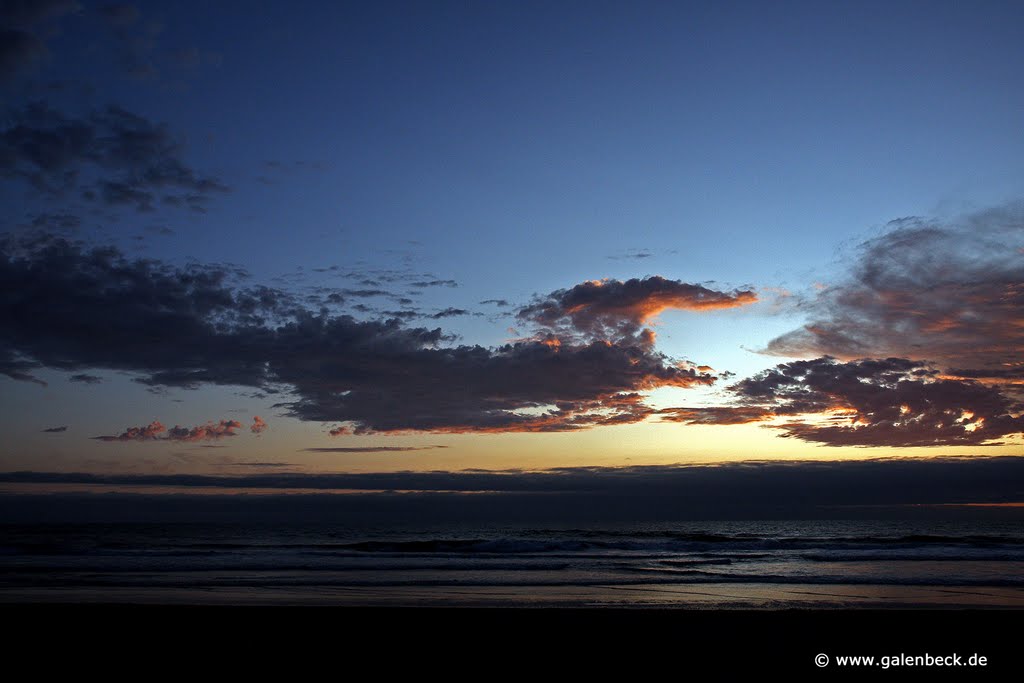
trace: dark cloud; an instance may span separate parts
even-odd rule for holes
[[[930,364],[898,358],[868,359],[844,362],[827,357],[785,363],[728,387],[744,405],[734,407],[669,409],[660,411],[662,419],[692,424],[736,424],[782,417],[799,418],[771,426],[782,430],[785,436],[832,446],[896,446],[987,445],[1000,443],[996,440],[1024,432],[1022,406],[995,388],[971,380],[943,378]]]
[[[229,286],[232,271],[219,267],[173,268],[154,261],[128,259],[115,249],[86,249],[61,238],[0,245],[0,359],[0,371],[19,379],[29,379],[33,368],[43,366],[78,372],[99,368],[134,372],[150,387],[192,387],[207,383],[289,391],[291,399],[279,405],[292,416],[307,420],[344,423],[355,432],[426,430],[445,432],[560,431],[644,420],[652,412],[637,393],[663,386],[685,387],[712,384],[716,378],[707,368],[674,361],[635,340],[554,343],[550,340],[526,340],[497,347],[444,346],[453,339],[437,329],[403,327],[399,320],[365,321],[302,309],[280,291],[258,287],[242,289]]]
[[[167,429],[160,421],[155,420],[145,427],[130,427],[120,434],[115,436],[96,436],[92,439],[111,442],[138,441],[168,441],[191,442],[214,440],[237,435],[236,430],[242,428],[242,424],[234,420],[221,420],[217,423],[212,422],[192,428],[177,426]]]
[[[97,384],[103,381],[101,377],[85,373],[78,373],[69,377],[70,382],[89,384]]]
[[[292,467],[293,463],[271,462],[238,462],[230,464],[233,466],[259,468],[273,468]]]
[[[470,311],[464,309],[449,307],[428,316],[426,316],[432,319],[438,319],[470,315]]]
[[[510,305],[508,301],[504,299],[489,299],[478,302],[482,305],[491,304],[500,307],[506,307]]]
[[[781,356],[813,356],[825,354],[844,359],[896,356],[930,359],[964,377],[1003,379],[1024,377],[1024,327],[1018,323],[1024,314],[1024,201],[980,212],[946,223],[907,217],[893,222],[886,233],[862,244],[850,277],[821,291],[815,299],[802,305],[812,320],[804,326],[769,342],[766,352]]]
[[[350,339],[338,353],[328,353],[317,370],[289,363],[278,368],[280,378],[298,388],[301,398],[285,405],[293,415],[307,420],[352,422],[355,432],[421,430],[445,432],[562,431],[644,419],[651,410],[630,392],[662,386],[688,386],[713,383],[714,377],[685,365],[669,364],[665,358],[639,346],[596,342],[585,345],[555,347],[539,342],[522,342],[491,349],[475,346],[439,347],[440,330],[405,330],[389,323],[354,323],[343,318],[324,322],[306,331],[306,344],[320,346],[317,356],[339,345],[334,339]]]
[[[654,255],[649,249],[632,249],[620,254],[612,255],[608,256],[609,259],[616,260],[625,260],[629,259],[636,260],[641,260],[653,257]]]
[[[228,349],[217,349],[217,344],[229,343],[232,337],[217,330],[222,326],[260,328],[266,317],[287,309],[290,299],[281,292],[264,288],[233,289],[227,284],[235,273],[218,267],[171,268],[153,261],[129,260],[113,249],[87,249],[61,239],[47,239],[18,243],[0,242],[0,371],[19,380],[40,364],[71,371],[105,368],[156,373],[160,367],[188,373],[191,364],[183,361],[183,355],[222,356],[216,379],[230,384],[230,374],[251,375],[243,360],[232,360]]]
[[[183,162],[184,144],[172,136],[166,126],[155,123],[117,107],[96,111],[83,118],[70,118],[37,102],[15,112],[9,117],[7,127],[0,132],[0,177],[27,181],[34,189],[49,197],[58,197],[75,190],[81,190],[83,197],[113,206],[126,205],[141,210],[152,210],[158,202],[203,210],[214,194],[226,191],[227,187],[216,178],[200,175]]]
[[[397,318],[403,320],[409,320],[422,317],[422,314],[414,310],[384,310],[380,313],[389,318]],[[445,316],[436,316],[440,318]]]
[[[81,7],[72,0],[4,0],[0,5],[0,80],[9,80],[23,72],[31,70],[35,65],[49,55],[46,43],[39,33],[40,25],[76,11]]]
[[[654,276],[648,278],[623,281],[606,279],[588,281],[568,289],[558,290],[519,310],[516,316],[522,320],[537,323],[563,336],[581,333],[590,338],[612,339],[638,336],[641,326],[667,309],[676,309],[700,311],[739,307],[758,301],[754,292],[747,290],[724,292],[710,289],[700,285]],[[653,342],[653,336],[648,329],[649,339]]]
[[[4,375],[12,379],[20,381],[26,381],[38,384],[42,386],[47,386],[46,382],[35,377],[31,373],[43,366],[38,363],[28,360],[11,350],[6,348],[0,347],[0,375]]]
[[[424,280],[414,281],[409,283],[411,286],[420,288],[433,287],[446,287],[453,288],[458,287],[458,283],[454,280],[448,279],[432,279],[430,280]]]
[[[437,445],[429,445],[431,446],[408,447],[315,447],[300,449],[301,451],[306,452],[337,453],[369,453],[392,452],[404,452],[428,450],[447,448],[447,446]]]
[[[61,426],[57,427],[46,428],[40,431],[44,433],[62,433],[68,430],[68,426]]]

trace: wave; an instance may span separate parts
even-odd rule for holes
[[[1024,538],[1013,535],[935,535],[931,534],[842,536],[775,536],[771,535],[649,532],[644,533],[584,532],[574,530],[559,532],[526,532],[516,536],[496,538],[476,537],[337,541],[333,539],[316,542],[273,541],[269,539],[217,541],[180,539],[155,539],[141,536],[133,542],[128,541],[85,543],[6,543],[0,546],[0,557],[5,559],[30,556],[158,556],[177,557],[231,554],[352,555],[421,555],[552,557],[599,558],[618,553],[632,557],[684,553],[708,559],[764,558],[787,552],[799,553],[810,562],[881,559],[943,559],[945,549],[954,560],[983,553],[993,559],[1020,559],[1016,553],[1024,553]]]
[[[956,552],[952,549],[946,553],[930,552],[926,548],[925,552],[918,553],[896,552],[877,552],[855,553],[843,552],[815,554],[799,554],[799,559],[814,562],[832,563],[839,562],[891,562],[895,561],[904,562],[1024,562],[1024,553],[998,553]]]
[[[714,549],[720,551],[729,549],[742,550],[768,550],[859,547],[901,547],[905,548],[946,546],[983,548],[988,549],[1010,546],[1024,548],[1024,538],[974,535],[965,536],[910,535],[891,537],[870,536],[812,537],[778,537],[745,535],[691,534],[647,535],[642,541],[629,539],[601,540],[595,537],[542,540],[518,538],[492,539],[433,539],[409,541],[366,541],[330,546],[342,550],[383,553],[488,553],[492,554],[515,553],[580,552],[589,550],[660,551]]]
[[[332,572],[352,573],[365,572],[379,573],[398,572],[489,572],[493,571],[510,572],[547,572],[569,570],[573,565],[565,562],[457,562],[358,564],[240,561],[172,565],[126,564],[77,564],[66,566],[27,564],[10,567],[0,567],[0,580],[15,577],[20,574],[72,574],[85,572],[108,573],[114,574],[148,572],[158,568],[162,574],[209,572],[311,572],[315,573]]]

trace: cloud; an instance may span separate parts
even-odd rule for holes
[[[508,301],[504,299],[489,299],[478,302],[482,305],[492,304],[498,307],[507,307],[510,305]]]
[[[430,279],[428,280],[424,280],[414,281],[409,283],[411,286],[420,288],[435,287],[446,287],[453,288],[458,287],[458,283],[454,280],[448,279]]]
[[[589,338],[609,339],[635,337],[642,326],[666,310],[673,309],[703,311],[738,307],[756,302],[758,297],[750,290],[720,291],[657,276],[641,279],[634,278],[626,281],[608,279],[587,281],[568,289],[558,290],[519,310],[516,316],[521,320],[534,322],[564,336],[581,333]]]
[[[337,339],[358,335],[359,341],[326,359],[317,371],[290,364],[279,367],[280,376],[300,391],[300,399],[285,405],[294,416],[309,420],[349,422],[355,433],[419,430],[448,432],[563,431],[644,419],[651,412],[633,392],[663,386],[689,386],[712,383],[715,378],[688,365],[673,364],[644,347],[596,342],[584,345],[555,347],[531,340],[489,349],[468,346],[436,347],[441,331],[405,330],[392,323],[356,323],[338,318],[308,331]],[[367,337],[379,339],[373,346],[364,346]]]
[[[91,437],[96,440],[111,442],[140,441],[163,441],[194,442],[214,440],[238,435],[236,430],[242,428],[242,424],[234,420],[221,420],[217,423],[210,422],[206,424],[190,428],[176,425],[169,429],[159,422],[155,420],[146,427],[129,427],[119,435],[99,436]]]
[[[329,430],[329,435],[333,437],[352,434],[352,430],[348,427],[344,426],[337,426]]]
[[[237,420],[221,420],[217,423],[209,423],[191,428],[176,426],[167,430],[167,434],[164,439],[174,441],[194,442],[220,439],[237,435],[236,431],[244,426]]]
[[[0,80],[11,80],[21,73],[29,71],[39,62],[50,54],[44,39],[40,36],[39,25],[55,20],[80,9],[80,5],[72,0],[10,0],[0,4],[0,67]]]
[[[269,428],[268,424],[259,416],[254,416],[253,423],[250,428],[251,432],[256,434],[260,434]]]
[[[378,447],[314,447],[299,449],[304,452],[339,453],[369,453],[392,452],[407,452],[448,448],[448,446],[438,445],[429,445],[431,446],[411,447],[386,447],[382,446]]]
[[[447,346],[453,339],[439,328],[406,328],[399,320],[367,321],[304,309],[284,292],[264,287],[232,287],[232,271],[222,267],[171,267],[153,260],[129,260],[113,248],[87,248],[60,238],[0,243],[0,359],[0,371],[18,379],[30,379],[32,369],[42,366],[76,372],[101,369],[137,372],[139,381],[154,387],[194,387],[204,384],[236,385],[292,394],[292,399],[279,405],[290,415],[304,420],[341,423],[357,433],[416,431],[461,432],[562,431],[641,421],[652,413],[637,393],[665,386],[687,387],[713,384],[717,378],[705,367],[673,360],[655,351],[648,341],[631,339],[553,343],[548,339],[523,340],[496,347]]]
[[[432,319],[440,319],[450,317],[455,317],[469,315],[470,311],[463,309],[451,307],[448,307],[436,313],[426,316]]]
[[[627,259],[638,260],[651,258],[655,255],[648,249],[631,249],[622,253],[614,255],[609,255],[607,258],[614,260],[625,260]]]
[[[218,344],[231,343],[233,336],[217,332],[219,324],[257,330],[265,319],[287,309],[292,304],[285,293],[263,288],[236,289],[227,285],[234,273],[221,267],[170,268],[154,261],[126,259],[114,249],[87,249],[61,239],[41,239],[22,242],[0,242],[0,277],[6,285],[0,293],[0,371],[16,379],[28,379],[27,373],[42,365],[76,372],[92,368],[181,373],[192,369],[182,353],[222,358],[214,379],[229,384],[231,374],[251,376],[250,368],[239,368],[226,349],[217,349]],[[26,360],[26,352],[37,360]]]
[[[796,418],[771,427],[782,430],[784,436],[831,446],[886,446],[995,445],[999,439],[1024,432],[1024,417],[1021,404],[1008,398],[996,388],[969,380],[945,378],[928,363],[897,358],[860,360],[843,362],[825,356],[817,359],[784,363],[728,387],[743,406],[714,408],[672,409],[658,411],[663,419],[691,424],[732,424],[761,421],[781,417]]]
[[[153,441],[159,439],[159,435],[166,431],[166,427],[158,421],[155,420],[148,425],[143,427],[129,427],[119,435],[96,436],[91,438],[98,440],[111,442],[120,441]]]
[[[69,377],[69,381],[78,383],[91,384],[97,384],[103,381],[101,377],[84,373],[77,373]]]
[[[893,356],[929,359],[954,375],[1003,381],[1024,378],[1024,327],[1018,323],[1024,315],[1024,201],[975,213],[950,222],[909,218],[893,221],[887,233],[863,243],[849,277],[822,290],[815,298],[803,305],[811,320],[804,326],[770,341],[766,353],[794,357],[828,355],[844,359]]]
[[[663,421],[701,425],[733,425],[764,421],[775,416],[774,412],[767,408],[756,406],[723,406],[717,407],[669,408],[657,410],[655,414]]]
[[[414,310],[384,310],[379,312],[388,318],[397,318],[401,320],[410,320],[422,317],[424,316],[422,314]],[[427,317],[437,318],[444,317],[446,316],[429,316]]]
[[[188,207],[201,212],[214,194],[227,191],[227,187],[215,177],[201,175],[183,162],[184,144],[172,136],[166,126],[152,122],[118,107],[95,111],[83,118],[70,118],[40,103],[34,103],[10,114],[8,126],[0,132],[0,177],[25,180],[37,191],[48,197],[59,197],[77,189],[85,199],[113,206],[132,206],[141,211],[153,210],[157,203]]]
[[[62,433],[67,431],[68,427],[66,426],[61,426],[57,427],[46,428],[40,431],[44,433]]]
[[[26,359],[10,349],[6,349],[0,346],[0,375],[4,375],[14,380],[31,382],[45,387],[48,383],[33,376],[31,372],[41,367],[41,364]]]

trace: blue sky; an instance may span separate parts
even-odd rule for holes
[[[114,105],[157,124],[184,145],[179,158],[198,174],[217,178],[229,191],[211,193],[203,213],[159,203],[153,211],[38,192],[13,171],[4,175],[2,229],[13,236],[42,213],[68,213],[81,221],[71,238],[171,264],[235,264],[249,272],[251,282],[298,291],[303,287],[358,288],[338,273],[403,271],[405,280],[390,282],[391,299],[365,299],[375,312],[348,311],[359,320],[380,319],[384,310],[413,306],[424,315],[409,326],[440,327],[463,343],[490,347],[534,332],[511,314],[536,298],[595,279],[629,280],[653,275],[722,292],[755,291],[759,303],[711,312],[667,309],[656,319],[657,352],[747,377],[787,359],[755,353],[814,314],[802,303],[847,280],[861,257],[858,244],[892,233],[892,220],[913,216],[959,227],[983,209],[1019,201],[1024,180],[1024,12],[1019,3],[888,2],[884,3],[407,3],[143,2],[132,6],[54,1],[24,4],[53,10],[30,19],[13,4],[4,21],[44,43],[48,54],[14,54],[1,87],[8,113],[39,101],[73,119]],[[95,367],[104,384],[70,385],[51,367],[43,370],[50,387],[0,377],[4,414],[23,451],[12,467],[56,441],[38,430],[60,422],[82,424],[78,437],[112,433],[156,419],[189,425],[229,418],[233,411],[264,415],[273,426],[261,439],[321,439],[332,422],[288,417],[271,397],[220,385],[154,394],[115,367]],[[603,438],[629,449],[634,437],[600,437],[597,432],[640,428],[636,424],[569,434],[496,436],[486,444],[455,436],[436,437],[486,460],[488,448],[511,452],[524,438],[544,451],[591,448]],[[728,402],[719,380],[713,388],[655,388],[654,406]],[[681,430],[748,430],[770,451],[801,445],[755,427],[671,426]],[[75,449],[108,452],[110,444],[67,442],[60,467],[82,466]],[[414,287],[412,282],[453,280],[458,286]],[[450,307],[464,315],[430,319]],[[479,302],[506,299],[507,308]],[[663,457],[687,457],[685,447]]]

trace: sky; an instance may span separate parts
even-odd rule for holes
[[[517,477],[570,472],[614,479],[629,471],[660,481],[670,469],[782,463],[1010,458],[1021,455],[1024,273],[1024,11],[1019,3],[491,2],[146,2],[118,4],[80,0],[0,1],[0,393],[0,492],[210,490],[200,477],[232,477],[224,491],[258,489],[274,474],[273,490],[323,490],[321,476],[425,473],[463,478],[480,469]],[[1021,500],[1020,491],[982,488],[924,496],[932,503]],[[330,490],[378,490],[372,480],[345,481]],[[437,481],[414,480],[408,490],[439,491]]]

